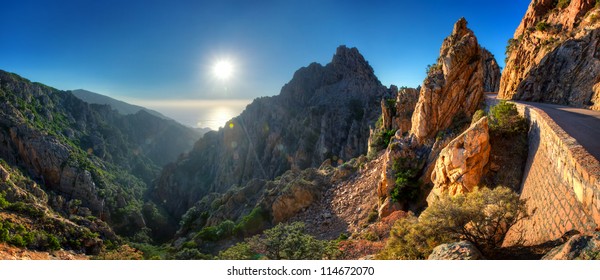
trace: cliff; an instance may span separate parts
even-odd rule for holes
[[[501,81],[499,94],[500,98],[552,103],[600,110],[600,6],[593,0],[583,0],[561,1],[542,0],[531,3],[521,23],[507,46],[507,63]]]
[[[461,115],[469,117],[479,108],[483,99],[483,63],[481,57],[481,51],[477,39],[472,31],[468,29],[466,20],[463,18],[456,22],[451,35],[445,39],[440,50],[440,55],[436,64],[430,67],[428,75],[421,88],[419,99],[412,117],[412,123],[411,134],[415,135],[417,140],[421,143],[436,136],[439,131],[446,129]]]
[[[208,193],[215,192],[223,193],[235,185],[242,186],[252,179],[273,179],[290,169],[303,169],[320,166],[327,158],[335,163],[353,158],[366,153],[370,126],[374,124],[381,112],[378,107],[381,98],[390,92],[376,78],[371,67],[356,48],[341,46],[337,50],[330,63],[324,66],[314,63],[297,71],[290,82],[283,87],[279,95],[255,99],[239,116],[232,119],[225,128],[207,134],[197,143],[192,151],[164,169],[153,191],[153,197],[156,202],[165,206],[171,215],[178,217]]]

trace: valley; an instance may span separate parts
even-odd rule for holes
[[[600,95],[600,4],[595,0],[546,1],[532,1],[513,37],[508,42],[503,70],[464,17],[457,20],[441,43],[437,60],[426,68],[426,77],[417,88],[383,85],[369,62],[357,48],[340,45],[325,65],[314,62],[298,69],[277,95],[255,98],[242,112],[217,130],[199,130],[182,125],[161,113],[84,90],[60,90],[0,69],[0,259],[193,259],[197,260],[266,259],[600,259],[600,175],[597,102]]]

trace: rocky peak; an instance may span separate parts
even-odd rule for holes
[[[357,49],[340,46],[329,64],[324,66],[314,63],[297,71],[291,81],[283,87],[279,95],[257,99],[239,116],[231,120],[231,125],[216,132],[205,135],[190,153],[162,172],[153,195],[157,202],[165,205],[172,215],[178,217],[209,192],[223,193],[235,185],[243,185],[253,178],[272,179],[291,169],[299,170],[320,166],[327,158],[336,164],[367,153],[369,130],[381,113],[379,103],[383,96],[391,94],[375,76],[372,69]]]
[[[452,37],[456,37],[460,38],[472,32],[471,30],[467,28],[467,22],[465,18],[463,17],[462,17],[455,23],[451,36]]]
[[[344,45],[340,45],[337,49],[329,65],[337,74],[341,74],[343,76],[361,75],[370,79],[377,79],[372,68],[364,58],[355,47],[349,48]]]
[[[483,97],[483,64],[481,58],[481,49],[473,32],[466,27],[466,20],[462,18],[455,24],[452,34],[445,39],[440,50],[440,55],[436,64],[430,67],[428,75],[424,81],[412,119],[411,133],[415,135],[420,143],[435,136],[438,132],[451,126],[456,117],[462,115],[468,117],[478,108]]]

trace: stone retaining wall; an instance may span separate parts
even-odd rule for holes
[[[530,217],[514,226],[508,234],[505,245],[514,245],[521,237],[525,245],[532,245],[559,238],[565,233],[571,230],[576,230],[583,233],[594,231],[600,224],[600,163],[579,144],[553,121],[545,112],[527,105],[517,103],[518,111],[527,118],[530,124],[529,139],[529,152],[521,190],[521,197],[527,200]]]

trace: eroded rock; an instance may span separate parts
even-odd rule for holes
[[[429,204],[438,199],[441,195],[445,193],[452,196],[458,194],[470,192],[474,187],[478,185],[484,174],[484,169],[488,162],[491,149],[489,138],[489,130],[487,117],[484,117],[474,124],[467,130],[450,142],[440,153],[431,176],[434,186],[427,199]]]

